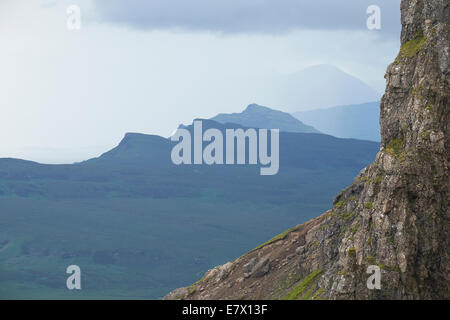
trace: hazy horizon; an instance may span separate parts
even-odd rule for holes
[[[181,123],[189,123],[195,118],[210,118],[219,113],[241,112],[248,104],[254,103],[289,112],[326,107],[322,105],[294,108],[295,98],[283,103],[287,86],[295,89],[296,82],[286,80],[287,85],[272,86],[267,84],[279,84],[308,67],[325,64],[334,66],[365,83],[381,95],[384,90],[384,74],[387,66],[398,52],[400,27],[397,10],[391,10],[399,1],[378,1],[382,11],[382,29],[369,31],[366,27],[366,8],[370,1],[349,1],[340,3],[336,12],[336,2],[327,0],[294,3],[287,1],[276,2],[277,7],[283,15],[293,12],[289,17],[276,18],[271,11],[272,1],[258,7],[247,1],[229,4],[221,0],[216,8],[205,1],[196,0],[193,12],[181,1],[130,1],[125,4],[119,1],[80,0],[75,3],[81,8],[81,29],[69,31],[67,27],[67,8],[72,1],[6,1],[0,3],[0,33],[4,48],[0,53],[0,63],[4,71],[0,76],[0,84],[4,90],[0,98],[0,136],[3,142],[0,148],[0,157],[12,157],[48,163],[67,163],[80,161],[97,156],[117,145],[126,132],[137,132],[167,136]],[[187,11],[185,15],[173,15],[172,5]]]

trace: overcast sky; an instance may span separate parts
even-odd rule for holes
[[[59,0],[0,0],[0,157],[17,157],[49,163],[80,161],[100,154],[115,146],[126,132],[141,132],[167,136],[181,123],[190,123],[194,117],[210,117],[222,112],[239,112],[252,102],[264,104],[261,83],[279,76],[292,74],[315,64],[331,64],[360,79],[380,92],[384,90],[384,74],[387,66],[398,52],[400,27],[399,0],[296,0],[126,0]],[[366,29],[366,8],[373,3],[381,7],[382,30]],[[71,3],[81,7],[81,30],[68,31],[66,9]]]

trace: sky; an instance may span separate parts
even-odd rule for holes
[[[0,157],[20,158],[46,163],[70,163],[98,156],[117,145],[127,131],[169,136],[180,123],[189,124],[195,118],[209,118],[219,113],[240,112],[250,103],[266,104],[268,90],[265,84],[318,64],[330,64],[360,79],[380,93],[384,92],[386,68],[398,52],[400,31],[399,0],[149,0],[58,0],[0,0]],[[381,8],[381,30],[370,30],[366,27],[367,7],[374,4]],[[67,9],[71,4],[80,7],[81,29],[69,30]]]

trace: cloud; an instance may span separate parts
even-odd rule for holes
[[[226,33],[282,33],[300,29],[325,30],[366,30],[366,21],[368,17],[366,10],[370,5],[378,5],[381,9],[382,28],[381,34],[388,36],[398,36],[400,31],[400,0],[149,0],[93,0],[95,10],[102,21],[147,30],[180,29],[184,30],[207,31]]]

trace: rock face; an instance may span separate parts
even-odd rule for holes
[[[225,278],[220,271],[210,272],[181,295],[178,289],[176,298],[185,299],[435,299],[448,299],[450,291],[449,210],[450,190],[449,163],[450,155],[449,126],[450,58],[450,2],[446,0],[403,0],[401,4],[402,20],[401,50],[396,60],[388,67],[386,75],[387,86],[381,105],[381,148],[374,163],[363,169],[352,185],[336,196],[332,209],[315,219],[289,230],[232,262],[227,264]],[[372,265],[378,266],[381,271],[381,289],[367,289],[367,268]]]

